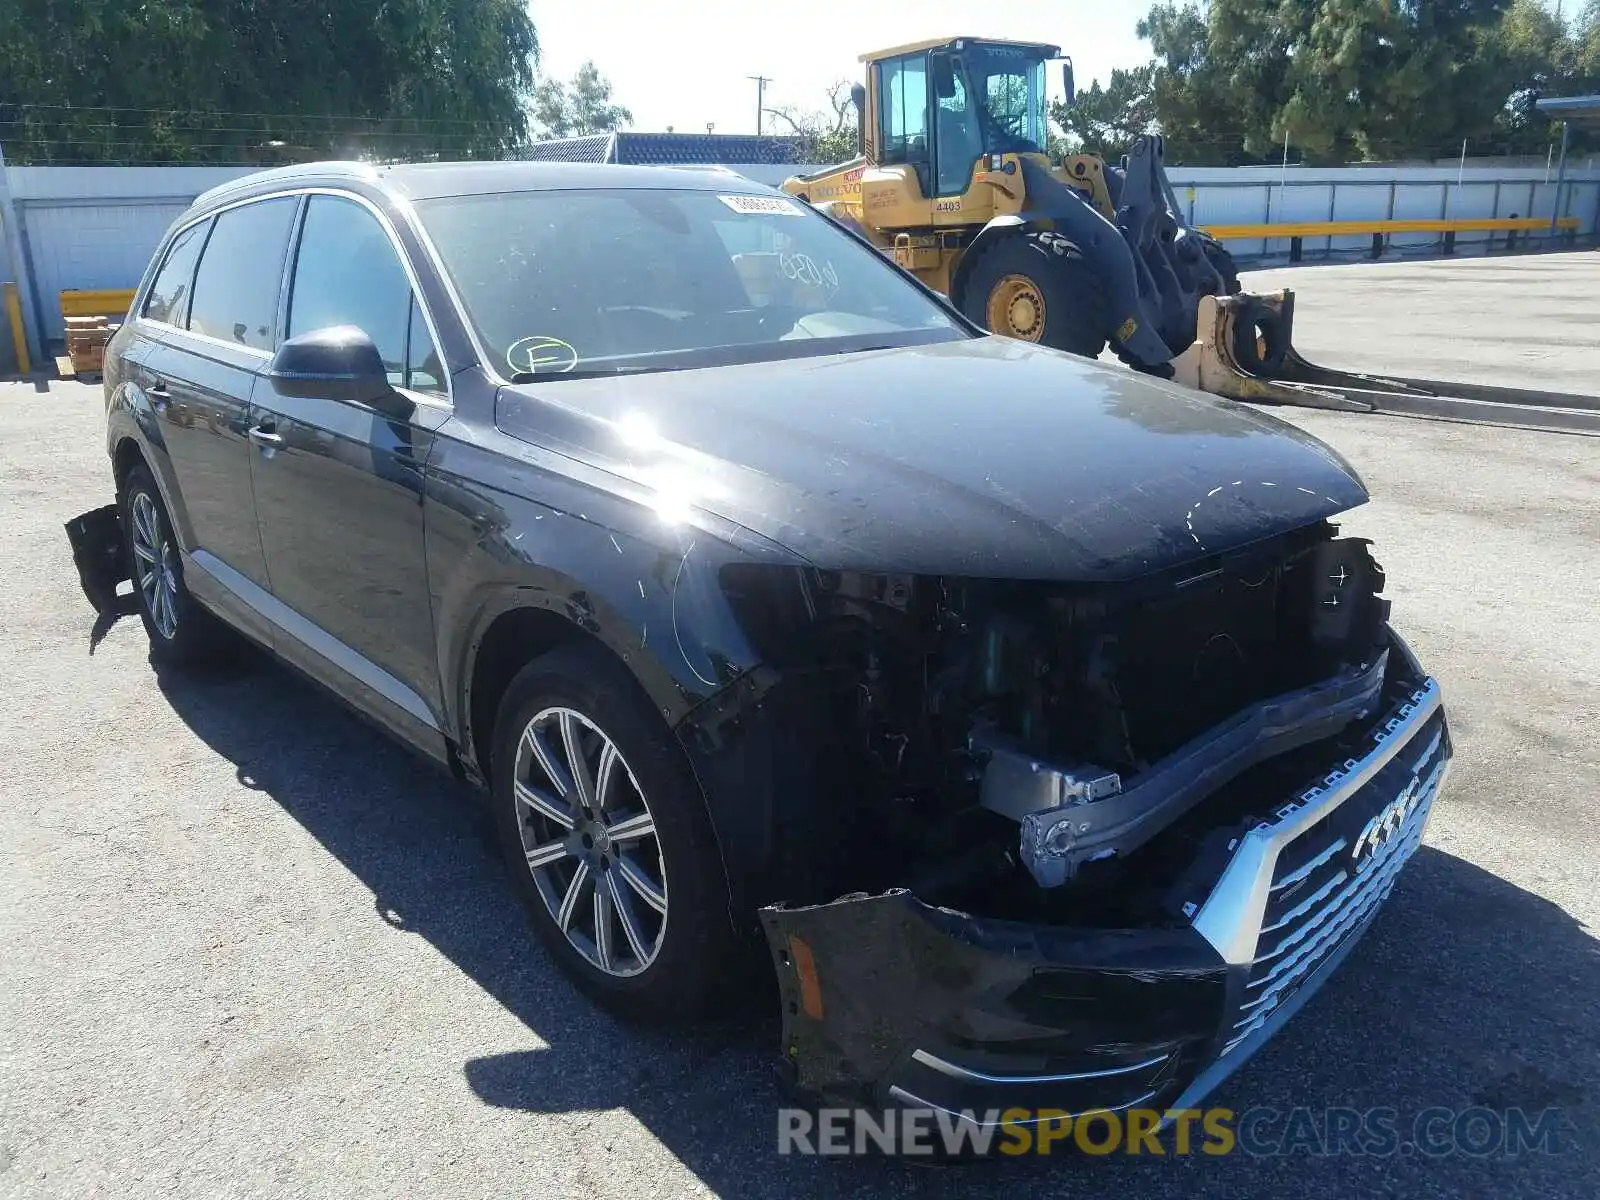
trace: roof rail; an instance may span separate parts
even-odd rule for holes
[[[662,169],[688,171],[697,171],[737,176],[743,178],[741,173],[723,164],[677,164],[649,163],[640,165],[648,166],[655,169]]]
[[[199,205],[249,185],[276,179],[298,179],[310,176],[328,176],[370,180],[376,179],[378,173],[374,164],[358,161],[336,160],[295,164],[256,171],[215,186],[201,193],[193,203]]]

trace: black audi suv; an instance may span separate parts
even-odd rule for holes
[[[707,1007],[744,948],[767,945],[784,1009],[783,1063],[807,1093],[936,1108],[1190,1106],[1279,1027],[1358,941],[1418,842],[1451,753],[1438,688],[1389,625],[1383,573],[1363,540],[1340,537],[1331,519],[1368,499],[1357,473],[1326,445],[1268,415],[1129,372],[985,334],[863,241],[798,202],[725,171],[504,163],[381,167],[330,162],[258,173],[203,194],[165,236],[105,362],[115,512],[78,530],[87,588],[129,579],[156,659],[191,663],[249,637],[487,795],[510,868],[548,952],[594,998],[631,1015],[688,1016]]]

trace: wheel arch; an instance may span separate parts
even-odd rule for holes
[[[136,466],[143,465],[149,470],[149,463],[137,438],[129,434],[125,434],[116,440],[111,454],[114,484],[119,497],[129,472]]]
[[[471,636],[465,639],[453,680],[446,682],[457,702],[456,739],[460,764],[468,775],[485,782],[492,777],[492,741],[499,707],[513,678],[528,663],[564,645],[583,644],[596,648],[617,666],[619,677],[626,678],[670,730],[704,697],[687,693],[668,665],[655,655],[653,647],[622,641],[623,623],[596,597],[580,592],[574,597],[522,586],[497,591],[480,605]]]
[[[119,498],[128,473],[135,465],[143,465],[153,478],[181,548],[190,552],[197,546],[193,526],[156,416],[126,384],[113,395],[107,411],[106,447],[112,464],[114,486]]]
[[[950,300],[959,310],[966,311],[966,287],[972,271],[980,256],[1002,238],[1026,232],[1033,224],[1018,214],[1004,214],[992,219],[980,229],[964,249],[952,272],[950,292]]]
[[[551,608],[530,604],[510,604],[499,607],[469,648],[469,656],[461,675],[461,757],[464,765],[485,780],[492,777],[492,741],[500,704],[513,678],[528,663],[563,645],[582,640],[601,645],[600,641]]]
[[[618,680],[628,680],[640,700],[652,708],[669,728],[676,726],[673,703],[664,704],[641,676],[639,656],[622,654],[605,639],[549,606],[526,602],[500,605],[472,644],[470,657],[462,676],[461,729],[456,761],[470,779],[488,788],[494,776],[493,744],[501,706],[514,679],[527,665],[563,647],[585,646],[605,656],[615,668]],[[696,798],[710,825],[723,880],[732,902],[728,915],[730,923],[738,924],[740,890],[737,874],[729,857],[728,835],[722,815],[711,801],[694,757],[677,735],[668,738],[681,756]]]

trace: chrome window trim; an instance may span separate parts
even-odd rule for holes
[[[377,219],[400,261],[436,348],[443,346],[437,325],[415,269],[390,218],[375,202],[348,188],[319,184],[283,188],[235,200],[210,208],[175,226],[161,248],[160,261],[164,262],[173,241],[185,230],[229,211],[269,200],[324,195],[351,200],[362,206]],[[273,354],[213,337],[143,316],[142,311],[148,290],[160,268],[141,287],[135,301],[136,320],[143,321],[234,350],[243,350],[270,362]],[[460,316],[460,305],[448,277],[440,268],[436,252],[408,203],[401,205],[446,287],[448,297]],[[447,369],[445,375],[446,397],[432,396],[405,388],[401,389],[411,400],[454,411],[453,379]],[[279,289],[292,289],[291,260],[286,257],[280,276]],[[297,215],[289,249],[297,257],[303,216]],[[472,335],[473,344],[482,359],[482,349]],[[203,246],[195,270],[204,259]]]
[[[1292,841],[1313,824],[1337,810],[1384,768],[1442,708],[1442,694],[1437,680],[1428,678],[1387,729],[1377,736],[1379,743],[1360,759],[1349,760],[1325,778],[1323,786],[1304,793],[1297,808],[1287,804],[1275,822],[1258,825],[1243,836],[1220,879],[1192,921],[1193,927],[1216,949],[1228,965],[1247,966],[1253,963],[1279,854]]]
[[[147,299],[147,293],[159,274],[158,268],[139,289],[132,307],[136,322],[144,322],[210,343],[270,361],[273,353],[236,342],[231,342],[166,322],[145,316],[142,311]],[[207,220],[213,220],[223,212],[272,199],[288,198],[292,193],[272,193],[249,197],[223,206],[211,208],[174,227],[162,245],[159,258],[164,265],[172,244],[181,233]],[[192,315],[193,286],[208,248],[213,229],[202,244],[191,277],[190,311],[186,315]],[[291,237],[298,226],[300,217],[298,210],[291,222]],[[281,263],[279,284],[280,300],[284,277]],[[275,305],[274,312],[276,320],[280,306]]]
[[[151,322],[186,338],[191,338],[198,341],[257,359],[264,363],[271,361],[272,353],[239,343],[226,341],[204,333],[171,325],[164,322],[155,321]]]

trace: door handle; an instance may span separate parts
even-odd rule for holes
[[[251,442],[266,449],[274,449],[281,446],[283,442],[283,437],[269,428],[257,425],[248,430],[248,436]]]
[[[151,399],[153,409],[159,414],[165,413],[170,402],[170,394],[164,382],[158,380],[145,390],[146,395]]]

